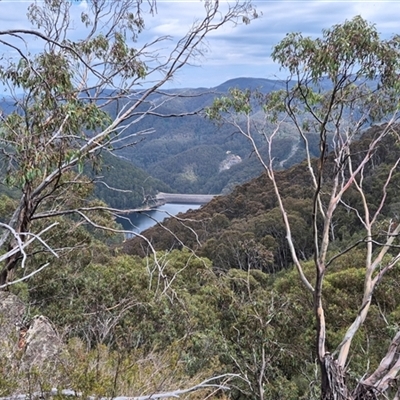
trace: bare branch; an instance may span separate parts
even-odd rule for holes
[[[47,267],[51,263],[46,263],[32,272],[27,275],[26,275],[23,277],[6,283],[6,284],[0,286],[0,289],[4,289],[10,286],[24,281],[32,277]]]
[[[148,400],[157,399],[178,398],[182,395],[196,391],[213,388],[213,389],[224,390],[228,390],[231,388],[224,383],[224,384],[213,383],[213,382],[224,379],[224,380],[239,377],[237,374],[222,374],[205,380],[198,384],[188,388],[169,391],[170,392],[155,393],[148,395],[132,397],[118,396],[114,397],[115,400]],[[53,389],[44,393],[22,394],[5,397],[1,397],[0,400],[27,400],[33,396],[34,397],[45,395],[48,396],[55,396],[59,395],[77,397],[82,397],[82,393],[69,389],[60,390],[58,389]],[[97,399],[102,400],[108,400],[108,397],[99,397],[89,396],[84,398],[88,400],[93,400]]]

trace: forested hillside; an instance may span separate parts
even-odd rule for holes
[[[117,156],[105,153],[102,157],[100,167],[88,171],[87,174],[94,179],[94,191],[93,195],[107,203],[110,207],[123,210],[142,207],[146,202],[147,198],[155,195],[159,192],[167,192],[171,191],[170,187],[159,180],[155,179],[139,168],[134,166],[129,162]]]
[[[278,207],[277,199],[272,185],[265,174],[245,184],[237,186],[229,195],[219,196],[199,209],[180,216],[186,223],[180,223],[173,218],[166,220],[162,226],[156,226],[145,231],[143,235],[148,238],[157,250],[181,249],[185,246],[195,250],[198,254],[209,258],[218,269],[223,270],[234,268],[247,270],[255,268],[268,273],[288,268],[292,263],[284,226]],[[276,174],[289,218],[295,227],[293,234],[301,259],[306,260],[312,256],[313,235],[309,228],[311,221],[307,218],[311,216],[313,189],[306,162],[303,162]],[[374,167],[369,169],[364,181],[364,188],[369,199],[378,199],[385,181],[381,179],[398,155],[398,145],[395,137],[388,137],[374,155],[372,163]],[[340,226],[340,230],[331,232],[338,246],[346,246],[347,240],[354,237],[362,226],[355,215],[348,214],[347,208],[343,207],[337,215],[336,225]],[[381,218],[395,218],[397,214],[397,187],[400,183],[400,174],[396,173],[387,192],[387,201]],[[352,151],[362,154],[367,151],[371,139],[382,127],[376,126],[366,131],[360,140],[353,144]],[[124,251],[128,254],[142,255],[146,253],[145,245],[140,237],[124,242]],[[328,158],[324,173],[324,180],[328,183],[333,175],[335,154],[331,153]],[[362,205],[358,202],[352,203],[352,198],[357,197],[351,189],[346,195],[345,201],[357,209]]]
[[[223,125],[216,124],[205,117],[204,109],[211,106],[216,97],[228,94],[230,88],[253,89],[265,94],[284,87],[284,82],[258,78],[237,78],[225,82],[214,88],[204,88],[179,90],[178,95],[172,90],[153,96],[142,106],[143,111],[156,105],[157,109],[157,116],[150,114],[134,125],[134,130],[126,130],[125,135],[137,134],[135,144],[122,148],[116,152],[120,157],[107,157],[105,161],[106,166],[99,175],[115,178],[119,188],[133,191],[129,200],[129,194],[113,193],[103,185],[96,185],[96,195],[113,207],[119,205],[130,208],[139,207],[143,198],[143,191],[150,196],[157,191],[184,193],[201,193],[210,194],[229,193],[235,185],[246,182],[262,173],[262,168],[255,158],[251,147],[247,141],[233,129]],[[274,153],[276,168],[287,168],[303,160],[306,156],[304,145],[297,137],[292,127],[288,124],[283,126],[274,144]],[[113,119],[120,109],[128,104],[127,100],[118,102],[118,106],[113,102],[105,108]],[[225,170],[221,168],[229,153],[241,158],[241,162]],[[7,113],[13,110],[14,104],[9,98],[0,102],[0,109]],[[312,155],[316,155],[318,151],[318,136],[310,137]],[[266,145],[261,134],[256,140],[260,146]],[[145,179],[147,175],[153,177],[152,182],[160,181],[156,185]],[[256,120],[263,117],[260,112],[252,117]],[[273,131],[271,125],[266,127],[266,131]],[[129,173],[129,162],[133,165]],[[174,119],[173,115],[182,115]],[[168,93],[174,94],[170,99]]]
[[[3,187],[0,208],[0,400],[39,398],[121,399],[148,400],[160,398],[254,400],[397,400],[400,396],[400,290],[400,203],[397,196],[400,183],[400,38],[381,39],[374,25],[358,17],[324,30],[317,39],[292,32],[273,48],[271,58],[296,79],[280,85],[272,81],[240,79],[225,83],[215,93],[202,97],[202,90],[168,92],[161,89],[185,66],[202,54],[204,37],[227,25],[248,24],[259,16],[250,2],[236,2],[224,8],[222,2],[202,1],[203,17],[177,39],[161,36],[140,47],[138,38],[144,31],[144,16],[156,14],[155,3],[132,0],[75,2],[47,0],[30,5],[26,28],[1,31],[0,82],[9,89],[14,102],[12,110],[0,115],[0,144]],[[129,240],[115,218],[128,210],[114,208],[141,204],[158,189],[223,193],[198,210],[175,216]],[[154,177],[124,162],[121,154],[154,172]],[[158,51],[167,41],[173,44],[165,58]],[[263,174],[243,184],[234,186],[258,170]],[[7,51],[17,49],[18,63]],[[82,39],[69,34],[79,28]],[[28,46],[36,39],[35,54]]]
[[[237,184],[243,183],[261,174],[260,164],[255,160],[251,147],[247,141],[233,129],[227,126],[217,124],[205,118],[204,109],[211,106],[216,97],[228,94],[230,88],[253,89],[265,94],[284,87],[284,82],[265,79],[249,78],[238,78],[223,83],[215,88],[204,88],[181,90],[178,97],[169,98],[167,93],[155,95],[148,100],[148,104],[157,105],[157,115],[150,115],[135,125],[136,132],[147,132],[138,136],[137,144],[119,152],[134,164],[171,187],[174,192],[183,193],[227,193]],[[305,158],[304,144],[299,141],[290,124],[284,124],[275,142],[274,153],[277,168],[287,168]],[[227,153],[239,156],[242,162],[227,170],[221,170],[221,165],[227,157]],[[316,156],[318,137],[309,139],[315,142],[312,151]],[[263,145],[263,138],[261,134],[256,138],[257,144]],[[254,120],[262,119],[262,113],[255,113]],[[268,125],[265,130],[272,131],[272,125]],[[170,117],[179,114],[179,118]],[[111,115],[116,111],[111,109]]]
[[[171,188],[159,180],[153,178],[144,171],[118,156],[105,153],[100,156],[98,162],[95,166],[86,168],[85,173],[92,181],[94,190],[93,195],[94,197],[103,201],[111,207],[117,209],[132,209],[142,207],[145,201],[148,196],[153,196],[158,192],[170,192]],[[17,187],[7,186],[4,183],[0,185],[0,194],[14,198],[18,198],[21,194]],[[7,167],[6,163],[2,161],[0,171],[0,179],[4,182],[5,177],[4,172]]]

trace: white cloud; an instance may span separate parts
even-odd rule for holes
[[[88,4],[86,0],[81,0],[83,1],[80,1],[78,6],[83,9],[87,9],[88,8]]]
[[[241,76],[272,78],[278,74],[278,66],[273,64],[270,58],[272,48],[289,32],[296,31],[315,37],[321,34],[321,30],[359,15],[376,24],[378,30],[386,38],[400,31],[398,20],[400,1],[368,1],[280,0],[256,0],[252,2],[263,15],[249,25],[228,25],[214,32],[208,37],[204,51],[204,56],[196,60],[197,64],[201,63],[201,67],[186,67],[181,71],[172,84],[186,87],[201,86],[213,87],[228,79]],[[145,15],[146,28],[139,39],[138,45],[151,41],[160,36],[171,36],[176,39],[182,37],[196,21],[204,16],[204,1],[198,0],[157,0],[157,12],[154,16]],[[0,30],[16,28],[27,28],[26,12],[30,1],[14,0],[1,0],[0,5]],[[83,0],[73,7],[73,12],[77,17],[83,9],[88,6],[87,0]],[[71,34],[75,38],[82,37],[83,33],[78,22]],[[163,41],[160,45],[160,54],[166,54],[168,48],[173,42]],[[220,0],[221,7],[226,7],[228,2]],[[29,46],[37,47],[40,43],[31,42]]]

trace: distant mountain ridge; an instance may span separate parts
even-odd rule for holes
[[[262,171],[247,140],[227,126],[219,126],[208,120],[201,114],[201,110],[210,105],[216,97],[226,95],[231,88],[258,90],[263,93],[285,88],[286,82],[261,78],[239,77],[225,82],[213,88],[197,88],[160,90],[149,97],[147,104],[141,104],[140,109],[144,112],[150,107],[157,105],[157,115],[148,115],[138,123],[133,124],[131,129],[126,133],[130,134],[149,129],[155,130],[153,134],[138,137],[137,144],[119,151],[119,155],[154,178],[164,182],[163,190],[169,187],[171,191],[179,193],[228,193],[236,185],[246,182],[259,175]],[[276,158],[280,168],[286,168],[302,160],[304,156],[302,148],[294,141],[292,127],[285,125],[281,136],[277,138],[275,145]],[[0,111],[4,113],[12,112],[16,100],[5,96],[0,102]],[[228,154],[240,161],[226,169],[220,167]],[[108,111],[112,117],[123,104],[123,102],[108,107]],[[262,149],[263,141],[260,136],[256,141]],[[187,114],[181,117],[167,117],[165,116]]]
[[[235,185],[243,183],[259,175],[262,171],[253,154],[253,150],[247,140],[228,126],[219,126],[204,117],[201,112],[205,107],[210,106],[216,97],[227,95],[231,88],[257,90],[263,93],[284,89],[288,83],[279,80],[239,77],[225,82],[213,88],[172,89],[152,95],[149,101],[152,105],[161,104],[157,110],[158,116],[148,115],[139,124],[135,124],[129,134],[148,129],[154,129],[155,133],[142,137],[134,147],[124,149],[121,153],[125,158],[151,175],[169,185],[173,191],[180,193],[228,193]],[[286,168],[302,160],[305,155],[303,147],[294,136],[293,128],[288,124],[282,124],[282,132],[276,139],[274,148],[276,158],[279,162],[279,167]],[[228,153],[243,161],[225,170],[219,169]],[[198,113],[177,118],[167,118],[167,114]],[[255,138],[261,149],[264,145],[262,136]],[[173,93],[178,94],[174,98]]]
[[[263,93],[267,93],[278,90],[286,88],[286,82],[281,80],[274,80],[263,78],[239,77],[228,80],[214,88],[216,91],[225,92],[232,88],[246,89],[255,90],[257,89]]]

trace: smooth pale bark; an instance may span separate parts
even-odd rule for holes
[[[0,144],[6,164],[13,168],[12,173],[7,170],[7,178],[14,179],[22,194],[11,218],[0,226],[1,265],[0,270],[0,288],[6,287],[14,270],[24,264],[28,252],[25,248],[33,242],[53,257],[55,252],[40,237],[41,233],[34,230],[32,221],[41,219],[42,224],[50,226],[54,217],[72,215],[84,223],[104,230],[108,227],[93,223],[86,209],[68,205],[74,187],[82,184],[82,174],[76,173],[103,151],[111,151],[135,144],[140,135],[152,133],[152,129],[136,132],[135,125],[147,116],[170,117],[198,114],[198,110],[175,114],[164,114],[161,110],[163,105],[172,98],[183,96],[182,93],[160,93],[161,88],[172,79],[179,70],[202,52],[202,46],[208,34],[228,24],[248,23],[258,16],[251,3],[245,0],[225,5],[209,0],[203,2],[203,17],[193,24],[186,33],[173,41],[171,37],[161,36],[139,46],[136,39],[143,28],[144,8],[151,14],[156,13],[155,1],[128,0],[114,1],[89,1],[75,21],[72,1],[60,0],[56,6],[50,1],[33,3],[27,15],[27,28],[0,30],[0,45],[7,55],[12,48],[20,60],[3,57],[0,67],[0,79],[14,98],[19,119],[5,113],[0,116],[1,129]],[[70,37],[71,28],[82,24],[82,36],[74,42]],[[159,56],[160,45],[168,40],[170,44],[169,53]],[[38,49],[33,56],[26,44],[34,38]],[[108,118],[108,106],[116,110],[116,117]],[[149,88],[143,88],[144,77],[153,82]],[[155,102],[150,99],[156,93],[161,100]],[[116,213],[111,210],[103,209],[111,216]],[[50,197],[54,197],[54,202],[46,201]],[[68,182],[61,179],[68,175]]]
[[[363,186],[368,165],[373,168],[373,158],[390,134],[396,142],[399,138],[395,125],[399,117],[399,89],[397,85],[400,68],[400,54],[397,36],[388,41],[380,39],[375,27],[360,17],[356,17],[351,20],[324,30],[321,38],[315,40],[298,33],[289,34],[273,49],[272,58],[288,71],[290,76],[284,90],[265,95],[257,93],[252,98],[248,92],[232,91],[230,97],[214,103],[219,112],[218,117],[231,124],[252,143],[255,152],[273,186],[286,231],[286,237],[294,265],[299,273],[300,280],[313,295],[313,309],[316,325],[316,351],[321,373],[322,400],[361,400],[366,389],[360,384],[360,397],[346,385],[346,366],[348,362],[353,338],[367,318],[375,288],[383,277],[400,259],[400,252],[394,241],[400,234],[400,228],[390,221],[382,221],[382,211],[387,201],[387,190],[400,163],[400,157],[394,160],[382,183],[381,197],[370,204],[367,199],[368,195]],[[299,258],[283,196],[278,185],[273,168],[273,157],[272,144],[283,122],[290,119],[305,147],[307,168],[313,190],[312,228],[315,273],[313,284],[305,276],[303,266]],[[326,273],[335,260],[361,244],[365,244],[365,268],[364,285],[361,304],[349,304],[349,308],[358,309],[336,352],[330,354],[325,341],[328,322],[325,318],[323,285]],[[346,249],[339,251],[331,244],[335,235],[334,217],[339,205],[355,215],[363,229],[360,233],[365,239],[346,244]],[[375,128],[367,140],[366,148],[360,150],[354,145],[371,119],[386,122],[379,129]],[[389,385],[398,374],[400,361],[396,362],[385,373],[381,386],[382,391],[387,391]],[[264,160],[253,138],[254,133],[262,133],[268,144],[268,154]],[[351,187],[357,190],[361,204],[359,210],[346,203],[346,193]],[[259,109],[251,107],[256,103],[265,111],[265,121],[275,124],[276,128],[271,134],[268,124],[261,129],[257,126]],[[318,134],[319,152],[316,160],[312,160],[310,144],[307,135],[313,133]],[[379,244],[373,236],[387,229],[386,236],[381,234]],[[374,386],[371,399],[383,394]],[[242,124],[238,116],[246,117],[246,127]],[[328,90],[325,84],[328,79],[331,84]],[[375,80],[380,81],[375,88]]]
[[[157,393],[141,396],[119,396],[113,397],[113,400],[147,400],[156,399],[179,398],[183,395],[196,391],[203,390],[212,389],[215,391],[225,391],[231,389],[225,384],[220,384],[212,383],[217,380],[224,379],[230,379],[239,376],[234,374],[225,374],[205,380],[196,385],[183,389],[172,390],[167,392]],[[54,388],[49,391],[38,392],[27,394],[17,394],[5,397],[0,397],[0,400],[28,400],[34,398],[41,398],[44,396],[54,396],[61,395],[71,397],[82,398],[86,400],[109,400],[109,397],[101,397],[93,396],[83,397],[81,392],[76,391],[69,389],[58,389]]]

